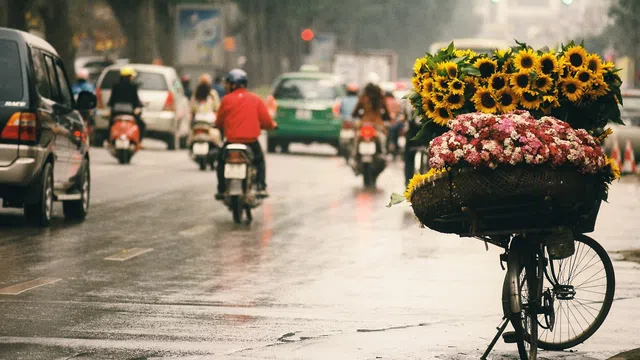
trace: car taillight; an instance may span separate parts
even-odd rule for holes
[[[340,110],[341,104],[339,100],[336,100],[332,108],[333,115],[336,117],[339,117],[340,115]]]
[[[96,89],[97,107],[98,109],[102,109],[104,108],[104,104],[102,100],[101,92],[100,88],[98,88]]]
[[[376,129],[371,126],[363,126],[360,130],[360,136],[367,141],[372,139],[376,134]]]
[[[226,163],[244,163],[246,162],[243,153],[239,152],[229,152],[227,155],[226,159]]]
[[[175,111],[175,105],[174,96],[172,92],[168,92],[167,98],[164,105],[163,110],[164,111]]]
[[[196,135],[207,134],[209,133],[209,130],[205,128],[196,128],[194,131]]]
[[[269,113],[271,117],[274,117],[277,111],[277,103],[274,97],[270,95],[270,96],[267,97],[266,102],[266,106]]]
[[[36,114],[32,113],[19,112],[13,114],[7,123],[0,135],[1,138],[7,140],[36,141],[37,135],[37,119]]]

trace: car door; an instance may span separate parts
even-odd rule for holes
[[[84,141],[84,127],[79,113],[74,110],[74,99],[70,84],[63,65],[60,59],[56,59],[55,65],[57,78],[60,92],[60,100],[57,105],[61,125],[65,128],[68,150],[68,159],[66,179],[68,179],[68,184],[72,185],[83,161]]]
[[[70,150],[68,138],[68,130],[64,125],[64,121],[62,118],[62,112],[59,104],[61,100],[61,96],[60,89],[57,78],[57,72],[55,64],[55,59],[52,54],[44,53],[44,59],[50,85],[51,95],[51,99],[47,101],[50,106],[51,119],[56,123],[52,124],[53,130],[54,152],[55,159],[54,168],[54,181],[56,190],[65,190],[68,185],[68,180],[67,176],[68,172],[69,154]]]

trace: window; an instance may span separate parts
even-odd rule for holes
[[[36,49],[31,49],[32,55],[33,66],[37,90],[40,95],[45,98],[50,99],[52,98],[51,87],[45,62],[43,56],[42,52]]]
[[[7,40],[0,40],[0,70],[0,100],[3,101],[17,101],[23,99],[23,83],[21,62],[18,45],[15,41]]]
[[[49,81],[51,85],[51,100],[61,102],[59,89],[57,81],[55,65],[53,58],[49,55],[45,55],[45,60],[47,68],[47,72],[49,77]]]
[[[275,99],[311,100],[334,100],[338,95],[336,89],[336,84],[332,81],[326,79],[310,78],[288,78],[281,81],[276,88],[274,95]]]
[[[140,90],[163,91],[169,90],[167,82],[163,74],[149,72],[139,71],[134,80]],[[111,90],[115,84],[120,81],[120,70],[114,70],[107,71],[99,87],[105,90]]]
[[[56,67],[57,75],[59,83],[61,98],[61,103],[71,109],[73,106],[73,96],[64,70],[60,62],[57,62]]]

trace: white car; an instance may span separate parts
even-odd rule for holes
[[[169,150],[174,150],[179,147],[185,148],[190,127],[191,113],[189,109],[189,99],[185,96],[183,87],[175,69],[171,67],[142,64],[130,64],[135,70],[137,74],[134,80],[138,85],[138,94],[143,105],[142,118],[146,125],[146,138],[154,138],[166,142]],[[120,70],[125,64],[116,64],[105,69],[98,80],[96,94],[98,98],[98,105],[94,143],[100,146],[108,136],[108,127],[110,115],[110,110],[107,105],[111,94],[111,89],[120,79]]]

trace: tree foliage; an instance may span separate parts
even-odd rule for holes
[[[640,1],[634,0],[615,0],[609,10],[609,14],[614,21],[613,27],[618,34],[624,34],[624,36],[620,36],[616,38],[616,48],[625,54],[636,58],[640,55],[639,51],[640,47]]]

